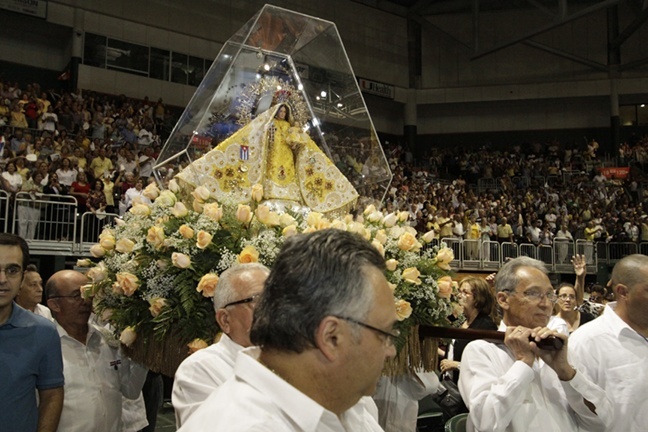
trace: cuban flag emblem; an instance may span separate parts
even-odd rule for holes
[[[241,145],[240,148],[240,159],[245,161],[249,160],[249,146],[245,145]]]

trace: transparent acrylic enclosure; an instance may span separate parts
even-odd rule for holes
[[[277,95],[288,99],[294,109],[294,117],[315,142],[351,182],[361,196],[361,202],[381,202],[392,178],[389,167],[337,29],[334,23],[274,6],[266,5],[226,42],[173,130],[158,159],[155,172],[159,180],[188,166],[261,113],[267,110]]]

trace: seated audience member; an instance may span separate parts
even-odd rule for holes
[[[644,431],[648,422],[648,403],[645,395],[648,389],[648,256],[634,254],[624,258],[615,265],[611,278],[611,287],[615,294],[616,302],[607,303],[603,315],[578,329],[570,338],[570,360],[577,362],[594,381],[606,391],[614,409],[614,422],[607,430],[611,432]]]
[[[56,321],[61,343],[64,366],[65,382],[65,395],[58,432],[120,432],[122,428],[122,395],[129,399],[136,399],[139,395],[146,376],[147,369],[135,364],[122,354],[117,341],[110,341],[106,331],[89,322],[92,304],[81,297],[80,287],[88,283],[88,278],[80,272],[69,270],[63,270],[54,274],[46,284],[47,303]]]
[[[589,380],[586,374],[572,367],[567,360],[567,337],[546,327],[551,315],[555,295],[543,263],[527,257],[518,257],[505,263],[496,276],[495,285],[499,305],[503,312],[503,318],[499,330],[505,332],[504,343],[492,343],[480,340],[471,342],[464,350],[459,381],[460,392],[469,410],[468,430],[483,431],[603,431],[613,421],[611,404],[601,388]],[[537,342],[550,336],[564,340],[564,345],[558,350],[547,350],[538,348]]]
[[[43,293],[42,279],[36,266],[31,264],[25,268],[22,284],[15,301],[18,304],[25,309],[53,321],[53,317],[49,308],[41,304]]]
[[[264,265],[254,263],[238,265],[227,270],[220,276],[214,296],[215,319],[223,333],[218,343],[212,345],[193,354],[181,363],[175,374],[172,395],[172,400],[176,416],[176,423],[179,428],[187,419],[213,391],[234,374],[234,365],[237,353],[244,348],[251,346],[249,335],[254,309],[263,290],[263,285],[268,275],[269,271]]]
[[[0,412],[0,429],[4,431],[37,432],[53,432],[57,428],[63,402],[63,389],[64,381],[61,348],[54,325],[49,321],[42,317],[27,311],[13,301],[20,290],[23,278],[23,270],[28,268],[29,258],[29,248],[25,240],[12,234],[0,233],[0,399],[4,403]]]
[[[296,235],[288,238],[276,260],[255,313],[250,338],[255,347],[246,348],[238,354],[234,368],[234,375],[210,395],[179,431],[227,430],[231,432],[255,430],[279,431],[296,430],[320,430],[381,431],[380,426],[360,398],[374,394],[386,359],[395,355],[394,339],[399,333],[393,328],[397,321],[393,295],[384,275],[384,259],[371,244],[356,234],[334,229],[327,229],[308,234]]]
[[[476,329],[497,330],[499,321],[497,315],[495,294],[490,286],[484,279],[476,277],[467,277],[462,280],[459,285],[460,304],[463,306],[466,319],[465,328]],[[459,376],[460,368],[460,364],[464,349],[470,341],[458,339],[453,343],[451,353],[448,354],[448,359],[443,359],[440,364],[440,368],[442,372],[453,371],[453,380],[457,383]]]

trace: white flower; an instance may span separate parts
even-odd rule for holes
[[[388,215],[384,217],[383,221],[383,225],[385,225],[385,227],[390,228],[394,226],[398,220],[396,215],[393,213],[389,213]]]

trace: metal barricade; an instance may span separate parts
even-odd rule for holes
[[[454,255],[455,259],[451,262],[451,266],[455,268],[462,268],[461,258],[463,254],[462,249],[462,239],[458,238],[446,238],[441,238],[441,242],[446,244],[447,247],[453,250]]]
[[[23,232],[28,236],[34,235],[32,238],[26,238],[32,251],[49,251],[55,253],[73,253],[76,245],[77,223],[77,200],[71,196],[62,195],[32,194],[25,192],[20,192],[16,194],[12,232],[17,233]]]
[[[104,227],[112,225],[115,219],[119,217],[119,215],[112,213],[100,213],[96,214],[91,212],[86,212],[81,216],[79,252],[84,254],[89,252],[90,248],[98,241],[98,238],[104,228]]]
[[[586,269],[588,273],[593,274],[597,273],[597,259],[596,255],[595,246],[593,242],[579,239],[580,240],[576,240],[576,253],[585,256]]]
[[[542,244],[537,246],[537,259],[543,262],[551,272],[554,268],[554,258],[553,247],[549,245],[544,245]]]
[[[501,255],[500,244],[496,241],[484,241],[481,246],[482,248],[482,267],[485,269],[489,269],[498,270],[501,266]]]
[[[519,249],[516,243],[507,242],[503,242],[500,246],[501,246],[501,262],[502,264],[506,263],[509,259],[515,258],[519,256]]]
[[[638,253],[638,244],[633,242],[610,242],[608,245],[608,263],[612,265],[617,262],[624,257],[629,255]]]
[[[532,258],[537,259],[537,247],[533,244],[524,243],[519,245],[519,255],[522,256],[526,256]]]
[[[9,217],[10,197],[8,193],[4,190],[0,190],[0,229],[4,232],[8,232],[9,224]]]
[[[573,266],[571,263],[571,259],[575,252],[575,242],[566,238],[559,238],[553,240],[553,250],[554,270],[558,273],[573,273]]]
[[[648,242],[643,242],[639,244],[639,253],[644,255],[648,255]]]
[[[608,246],[606,242],[596,242],[595,248],[596,252],[597,262],[601,262],[607,264],[609,264],[608,255]]]
[[[467,269],[477,269],[481,268],[482,257],[481,254],[481,241],[478,239],[464,239],[462,245],[463,254],[462,259],[462,268]]]

